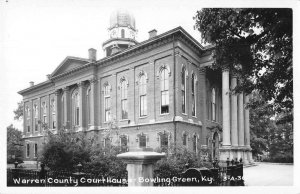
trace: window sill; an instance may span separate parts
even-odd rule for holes
[[[183,113],[181,114],[187,116],[187,114],[185,113]]]
[[[192,118],[198,118],[196,116],[192,116]]]
[[[144,119],[148,117],[148,115],[144,116],[140,116],[139,119]]]
[[[171,114],[169,113],[163,113],[165,114],[160,113],[160,116],[165,116]]]

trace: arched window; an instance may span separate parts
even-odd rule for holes
[[[121,38],[125,38],[125,30],[123,28],[121,31]]]
[[[91,113],[92,115],[91,110],[91,90],[90,86],[87,90],[86,96],[86,100],[87,106],[86,105],[87,109],[87,118],[88,124],[91,124]]]
[[[31,123],[30,118],[31,114],[30,116],[30,109],[27,105],[25,109],[26,116],[26,120],[27,132],[30,132],[30,128],[31,124],[29,123]]]
[[[211,94],[211,102],[212,116],[212,120],[215,121],[216,119],[216,101],[215,88],[213,88]]]
[[[142,133],[140,134],[138,134],[137,137],[137,141],[139,142],[139,146],[140,148],[144,148],[147,147],[148,136],[147,138],[146,134]]]
[[[78,90],[75,90],[72,95],[72,108],[73,124],[75,126],[79,126],[79,110],[80,112],[79,105],[79,95]]]
[[[29,158],[30,156],[30,144],[28,142],[26,145],[26,157]]]
[[[47,107],[46,102],[43,102],[42,105],[43,119],[43,123],[46,124],[47,122]]]
[[[110,120],[111,114],[111,97],[110,93],[111,93],[110,85],[108,84],[107,83],[104,87],[104,115],[105,119],[104,117],[105,122],[108,122]]]
[[[37,104],[34,104],[34,130],[37,131],[38,131],[38,108]]]
[[[160,73],[161,77],[161,114],[165,114],[169,113],[169,72],[167,68],[163,68]]]
[[[185,67],[183,67],[181,73],[181,95],[182,99],[181,97],[182,101],[182,113],[186,113],[186,71]]]
[[[162,151],[166,152],[168,149],[168,142],[169,144],[168,139],[168,134],[167,133],[164,133],[160,134],[160,146],[162,150]]]
[[[38,144],[36,142],[34,145],[34,157],[37,158],[38,156]]]
[[[51,101],[51,109],[52,115],[51,113],[52,117],[51,121],[52,119],[52,129],[55,129],[56,127],[56,112],[55,105],[55,101],[53,98]]]
[[[124,79],[122,79],[121,82],[121,105],[122,115],[122,119],[128,119],[128,114],[127,99],[127,90],[128,92],[127,81]]]
[[[121,152],[126,152],[127,150],[128,139],[126,135],[122,135],[121,134],[120,139]]]
[[[191,87],[192,91],[191,89],[192,93],[191,91],[192,95],[192,116],[196,116],[196,81],[195,74],[192,74],[192,81],[191,79],[192,89]]]
[[[140,101],[140,117],[147,116],[147,90],[146,79],[146,75],[144,74],[143,73],[140,77],[139,93],[140,97],[139,99]]]

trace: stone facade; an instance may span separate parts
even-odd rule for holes
[[[114,144],[120,144],[120,138],[124,137],[129,150],[138,147],[147,147],[156,148],[173,145],[185,147],[200,154],[200,156],[207,159],[216,157],[223,161],[241,156],[246,163],[252,160],[251,156],[249,124],[249,111],[244,108],[244,103],[248,101],[248,97],[241,94],[236,96],[230,95],[229,91],[236,83],[236,77],[229,69],[217,70],[212,70],[207,67],[212,65],[211,48],[204,48],[183,29],[179,27],[159,35],[153,35],[147,40],[99,60],[95,58],[96,53],[95,49],[89,49],[89,58],[85,59],[74,57],[67,57],[54,71],[45,82],[32,86],[19,92],[23,96],[24,108],[24,128],[23,132],[25,161],[35,161],[35,143],[38,151],[43,147],[44,131],[42,125],[38,121],[45,122],[54,134],[63,127],[85,132],[87,136],[96,136],[100,146],[105,146],[106,140],[103,135],[103,130],[107,129],[110,120],[114,120],[119,129],[119,135],[112,136],[109,140]]]

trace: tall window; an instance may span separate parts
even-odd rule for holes
[[[91,124],[91,113],[92,115],[91,110],[91,88],[89,88],[87,89],[86,98],[87,106],[87,110],[88,124]]]
[[[191,82],[192,86],[192,116],[196,116],[196,81],[195,76],[196,75],[192,74],[192,78]]]
[[[104,86],[104,107],[105,115],[104,113],[105,117],[105,122],[109,121],[111,116],[111,99],[110,92],[111,94],[110,85],[109,86],[108,84]]]
[[[128,119],[128,114],[127,99],[127,92],[128,88],[127,85],[127,81],[124,79],[122,79],[121,82],[121,105],[122,115],[122,119]]]
[[[215,121],[216,119],[216,101],[215,90],[213,87],[211,95],[211,102],[212,116],[212,120]]]
[[[195,134],[193,137],[193,151],[196,152],[197,152],[197,137]]]
[[[142,117],[147,115],[147,90],[146,79],[146,75],[144,74],[140,76],[140,84],[139,88],[140,102],[140,116]]]
[[[161,71],[161,114],[165,114],[169,113],[169,74],[168,69],[164,68]]]
[[[34,157],[36,158],[38,155],[38,146],[36,142],[34,145]]]
[[[73,92],[72,99],[72,104],[73,120],[73,124],[76,126],[80,125],[79,124],[79,94],[77,90]]]
[[[47,107],[46,102],[43,102],[42,104],[43,118],[43,123],[47,123]]]
[[[121,38],[125,38],[125,30],[123,28],[121,31]]]
[[[126,152],[127,150],[127,145],[128,141],[127,143],[127,137],[125,135],[121,135],[123,136],[120,136],[120,140],[121,152]]]
[[[111,144],[111,138],[110,137],[106,137],[104,140],[104,147],[106,148],[110,148]]]
[[[183,145],[186,146],[187,144],[187,134],[185,132],[183,135]]]
[[[38,107],[35,103],[34,105],[34,125],[35,131],[38,131]]]
[[[168,134],[161,134],[160,137],[160,146],[162,150],[163,151],[167,151],[168,149]]]
[[[141,148],[145,148],[146,146],[146,142],[147,140],[146,135],[143,134],[139,136],[139,147]]]
[[[30,155],[30,144],[27,143],[26,146],[26,157],[28,158]]]
[[[56,116],[55,105],[55,101],[53,98],[51,101],[51,109],[52,115],[51,113],[52,117],[51,121],[52,119],[52,129],[55,129],[56,127]]]
[[[182,68],[181,77],[181,93],[182,99],[181,97],[182,101],[182,113],[186,113],[186,71],[185,67]]]
[[[30,113],[30,109],[27,105],[25,109],[26,115],[26,120],[27,132],[30,132],[30,115],[31,117]]]

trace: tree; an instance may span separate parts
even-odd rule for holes
[[[14,118],[16,120],[22,120],[23,118],[23,102],[21,101],[22,102],[18,102],[18,105],[17,109],[16,109],[13,111],[15,115]]]
[[[21,149],[22,143],[22,132],[17,129],[11,124],[11,125],[7,127],[7,161],[8,163],[12,163],[16,161],[21,162],[22,160],[22,147]]]
[[[293,38],[292,37],[292,9],[273,8],[269,9],[248,8],[242,9],[223,9],[215,8],[209,9],[205,8],[197,12],[194,18],[196,23],[194,27],[200,31],[203,41],[215,45],[213,55],[215,60],[213,68],[220,68],[225,65],[240,74],[241,83],[235,88],[235,92],[239,92],[243,91],[248,95],[251,91],[256,90],[269,102],[276,113],[284,116],[278,122],[289,122],[293,121],[293,75],[292,56],[293,52],[292,45]]]

